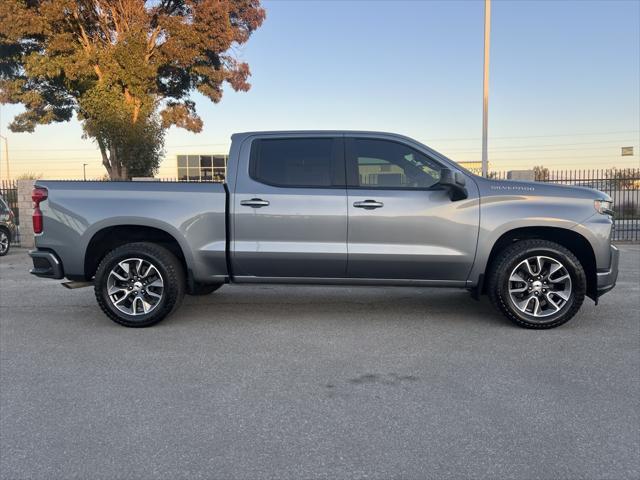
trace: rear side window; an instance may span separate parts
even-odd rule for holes
[[[253,179],[262,183],[282,187],[328,187],[344,185],[344,168],[342,161],[341,149],[339,145],[340,140],[332,138],[288,138],[286,139],[263,139],[255,140],[252,144],[250,164],[250,174]]]
[[[4,203],[4,199],[0,198],[0,213],[5,214],[9,213],[9,209],[5,202]]]

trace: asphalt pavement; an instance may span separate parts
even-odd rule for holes
[[[26,251],[17,249],[0,259],[0,479],[8,479],[333,479],[639,479],[640,471],[640,245],[624,245],[618,286],[596,306],[588,300],[575,318],[566,325],[550,331],[529,331],[514,326],[492,309],[486,298],[476,302],[463,290],[387,287],[227,286],[207,297],[187,297],[180,311],[156,327],[130,330],[110,322],[97,307],[92,289],[66,290],[58,282],[30,277]]]

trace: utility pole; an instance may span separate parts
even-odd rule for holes
[[[488,177],[488,153],[487,149],[488,139],[488,108],[489,86],[489,63],[490,41],[491,0],[485,0],[484,23],[484,60],[483,83],[483,110],[482,133],[482,177]]]
[[[4,140],[5,143],[5,147],[4,151],[5,155],[6,171],[6,180],[10,180],[9,158],[8,147],[8,140],[6,136],[0,135],[0,140]]]
[[[83,176],[85,182],[86,180],[86,166],[88,165],[87,163],[83,163]]]
[[[1,131],[2,125],[1,116],[2,110],[0,104],[0,140],[4,140],[5,142],[5,151],[6,173],[6,180],[10,180],[9,160],[8,151],[8,141],[6,136],[1,135]]]

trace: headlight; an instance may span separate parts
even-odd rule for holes
[[[614,211],[610,208],[612,207],[612,203],[611,201],[599,199],[594,201],[594,206],[596,211],[601,214],[614,216]]]

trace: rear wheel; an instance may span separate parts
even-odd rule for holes
[[[3,228],[0,228],[0,256],[4,256],[5,255],[9,252],[10,246],[10,236],[8,231]]]
[[[140,242],[123,245],[108,253],[100,263],[95,276],[95,296],[101,308],[113,321],[128,327],[147,327],[159,322],[175,310],[181,303],[185,290],[185,279],[183,265],[169,250],[152,243]]]
[[[488,280],[488,293],[493,304],[508,318],[520,326],[528,328],[543,329],[556,327],[565,323],[575,315],[583,303],[586,291],[586,277],[583,267],[574,254],[561,245],[545,240],[522,240],[508,247],[498,256],[491,269]]]

